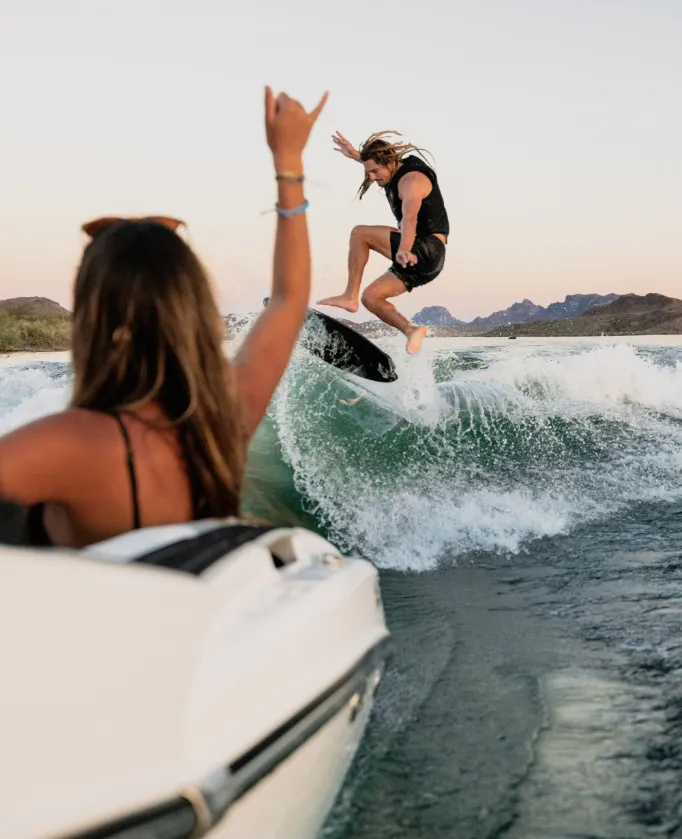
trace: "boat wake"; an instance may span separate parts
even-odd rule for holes
[[[368,557],[382,567],[415,570],[431,569],[444,559],[487,550],[515,554],[532,540],[567,532],[579,523],[612,514],[638,502],[676,499],[682,497],[682,349],[653,347],[642,350],[627,344],[584,346],[539,344],[523,355],[484,345],[460,353],[449,348],[407,360],[396,352],[399,381],[390,384],[374,383],[338,372],[302,350],[296,352],[252,446],[248,466],[247,510],[313,527],[344,549]],[[0,430],[5,431],[42,414],[61,409],[67,403],[71,376],[67,365],[42,361],[5,366],[0,371]]]
[[[261,435],[288,469],[297,502],[325,534],[348,551],[357,551],[385,567],[415,570],[434,568],[441,559],[479,551],[518,552],[529,540],[564,533],[585,520],[606,516],[637,502],[674,499],[682,496],[682,365],[679,351],[641,352],[629,345],[614,345],[558,355],[540,354],[523,358],[483,353],[476,365],[469,357],[458,360],[453,352],[434,358],[422,357],[398,370],[400,379],[389,386],[343,377],[306,355],[297,355],[280,387]]]

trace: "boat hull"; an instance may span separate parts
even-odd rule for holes
[[[388,642],[376,571],[366,560],[343,557],[329,542],[303,529],[254,528],[250,539],[243,525],[216,523],[139,531],[81,552],[45,551],[0,548],[0,672],[4,673],[0,702],[0,835],[5,839],[113,839],[130,835],[153,836],[160,821],[173,826],[168,839],[259,837],[311,839],[317,835],[339,791],[366,726]]]

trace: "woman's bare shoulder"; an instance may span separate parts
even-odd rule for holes
[[[105,414],[80,408],[68,408],[63,411],[47,415],[27,423],[6,434],[1,438],[1,442],[11,442],[21,440],[32,440],[36,442],[44,442],[48,444],[61,443],[72,441],[76,443],[86,443],[92,435],[100,436],[109,432],[112,428],[111,417]]]
[[[34,420],[0,438],[0,491],[5,497],[26,503],[45,501],[64,501],[71,490],[75,476],[87,473],[107,452],[109,438],[115,434],[110,417],[79,409],[69,409]]]

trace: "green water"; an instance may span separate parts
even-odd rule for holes
[[[395,645],[365,740],[323,836],[327,839],[384,839],[610,837],[682,836],[682,677],[682,339],[641,341],[519,341],[508,344],[446,340],[427,343],[428,356],[402,368],[398,386],[366,388],[341,381],[331,370],[303,354],[295,359],[251,451],[251,497],[258,488],[261,506],[315,528],[346,549],[372,559],[381,569],[382,593]],[[363,395],[353,406],[339,401]]]

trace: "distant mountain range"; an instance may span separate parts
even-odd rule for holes
[[[618,299],[619,295],[615,294],[600,295],[596,294],[575,294],[566,296],[564,302],[555,302],[546,307],[535,304],[528,299],[513,304],[506,309],[494,312],[486,317],[478,317],[470,322],[461,321],[453,317],[445,307],[439,306],[425,307],[414,316],[413,322],[424,326],[453,328],[469,333],[480,333],[485,332],[498,325],[505,325],[544,321],[561,320],[578,317],[594,306],[607,305]]]
[[[577,317],[559,320],[533,321],[511,325],[501,325],[485,334],[489,337],[506,337],[513,334],[519,337],[570,336],[628,335],[659,334],[682,334],[682,300],[654,293],[642,296],[633,294],[620,296],[609,304],[593,306]]]
[[[576,294],[567,296],[563,302],[557,302],[545,307],[539,306],[526,299],[503,310],[466,322],[453,317],[446,307],[439,306],[424,307],[413,319],[415,323],[429,326],[429,335],[436,337],[475,335],[488,337],[529,336],[575,336],[643,334],[682,334],[682,300],[654,293],[641,296],[633,294],[619,295]],[[37,319],[70,318],[70,313],[54,301],[41,297],[22,297],[0,300],[0,313],[7,312],[3,317]],[[339,317],[339,320],[372,339],[394,334],[394,330],[377,319],[358,323]],[[239,334],[257,317],[257,313],[244,314],[230,314],[225,317],[227,337]]]
[[[536,336],[570,336],[656,334],[682,334],[682,300],[654,293],[642,296],[633,294],[620,295],[612,294],[568,295],[564,301],[542,307],[525,300],[484,318],[479,317],[469,323],[455,319],[445,307],[433,306],[422,309],[412,320],[417,323],[429,326],[429,334],[434,337],[479,336],[483,337]],[[394,334],[393,330],[376,319],[359,324],[344,320],[347,324],[371,339]]]

